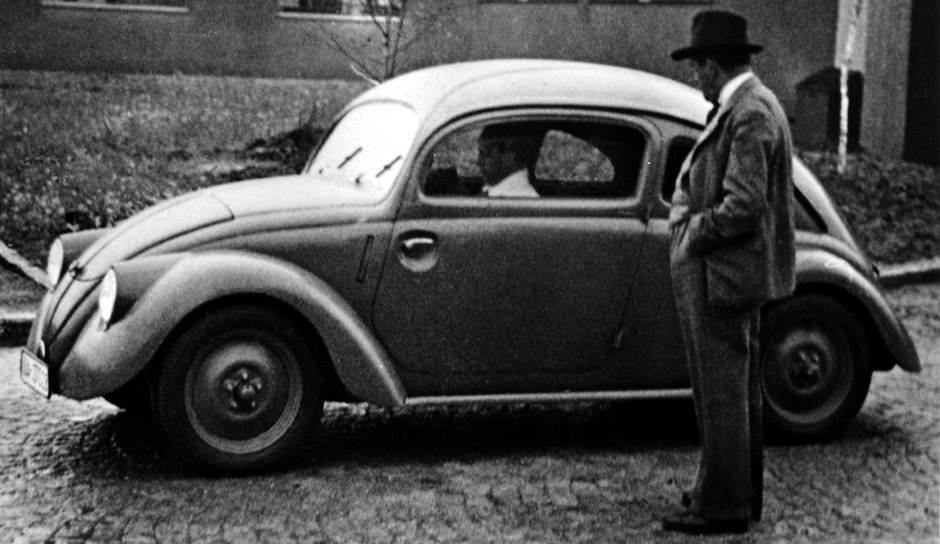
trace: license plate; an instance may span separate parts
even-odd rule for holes
[[[30,352],[25,349],[21,351],[20,368],[20,375],[23,382],[36,391],[47,398],[50,398],[49,375],[48,366],[40,359]]]

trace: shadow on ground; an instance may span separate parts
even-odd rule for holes
[[[305,470],[353,464],[371,466],[410,463],[430,463],[584,453],[628,453],[696,448],[697,440],[693,408],[689,400],[639,401],[635,402],[402,408],[392,409],[363,405],[330,404],[318,431],[303,445],[301,455],[284,470]],[[55,452],[54,456],[31,460],[33,470],[51,475],[61,472],[120,478],[131,476],[139,478],[189,475],[189,469],[157,435],[156,425],[149,419],[125,411],[106,412],[85,420],[49,422],[50,427],[28,438],[30,452]]]
[[[690,400],[635,401],[631,402],[402,408],[391,409],[364,405],[330,404],[320,428],[303,446],[299,457],[282,470],[302,472],[337,466],[392,466],[402,464],[426,464],[588,454],[647,454],[659,451],[694,451],[698,443],[693,407]],[[156,425],[150,420],[125,411],[103,413],[83,421],[57,422],[54,426],[69,426],[68,431],[50,428],[29,438],[30,451],[56,452],[45,462],[34,460],[32,470],[52,474],[63,472],[100,477],[145,479],[194,476],[186,464],[157,435]],[[879,416],[866,414],[850,425],[845,434],[832,442],[876,440],[880,435],[904,431],[886,423]],[[770,439],[767,447],[799,447],[798,443]]]

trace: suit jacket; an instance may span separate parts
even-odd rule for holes
[[[791,294],[795,285],[795,266],[792,165],[792,141],[786,116],[776,97],[753,75],[735,91],[704,130],[683,166],[672,200],[670,223],[673,238],[672,257],[673,261],[700,258],[705,261],[707,297],[709,304],[724,306],[756,305]]]

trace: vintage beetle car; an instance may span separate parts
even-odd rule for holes
[[[344,109],[301,175],[218,186],[171,199],[109,229],[63,235],[51,247],[47,271],[55,286],[43,302],[21,360],[21,377],[41,392],[80,399],[102,396],[125,408],[150,411],[171,443],[198,467],[228,471],[258,470],[288,456],[317,424],[325,400],[362,401],[390,406],[454,403],[599,400],[686,396],[689,384],[668,269],[667,204],[678,168],[704,123],[707,107],[699,92],[677,82],[629,69],[560,61],[500,60],[441,66],[403,75],[364,93]],[[911,340],[886,303],[874,268],[853,239],[818,181],[795,159],[798,235],[798,286],[795,295],[768,306],[763,317],[762,366],[767,425],[804,440],[831,435],[856,415],[866,396],[873,370],[921,368]],[[541,148],[531,171],[538,198],[488,198],[475,191],[477,138],[485,124],[526,123],[540,132]]]

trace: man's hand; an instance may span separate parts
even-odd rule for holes
[[[688,221],[691,215],[691,213],[688,205],[683,205],[675,204],[670,208],[669,221],[669,227],[672,229],[680,224]]]

